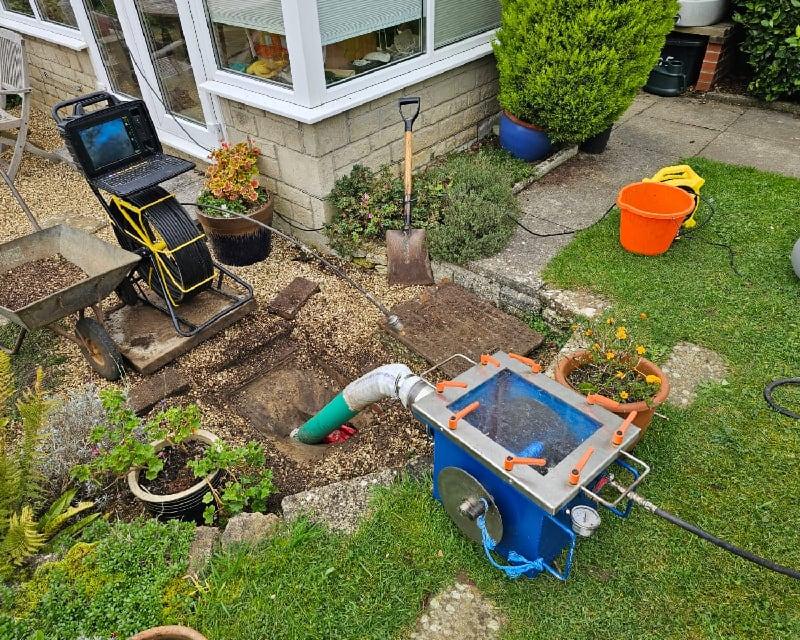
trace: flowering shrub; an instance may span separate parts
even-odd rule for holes
[[[210,153],[209,157],[213,162],[206,170],[206,178],[203,191],[198,198],[198,203],[243,214],[255,204],[265,202],[267,195],[258,180],[258,157],[262,154],[250,139],[232,145],[226,142]],[[208,208],[202,210],[204,214],[210,216],[225,217],[224,213]]]
[[[584,320],[573,325],[573,330],[580,332],[590,345],[588,350],[590,355],[588,361],[569,374],[569,381],[572,386],[584,395],[597,393],[620,402],[649,402],[658,391],[662,380],[656,375],[646,375],[639,371],[640,360],[648,353],[648,348],[632,337],[624,323],[617,321],[614,317],[606,316],[596,321]],[[640,319],[645,320],[647,315],[641,314]]]

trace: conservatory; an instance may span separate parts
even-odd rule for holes
[[[146,101],[165,144],[201,159],[222,139],[255,138],[264,150],[263,174],[270,180],[290,217],[312,220],[333,180],[357,160],[375,165],[396,160],[394,99],[404,91],[419,93],[424,99],[418,146],[434,155],[472,141],[496,112],[496,73],[491,55],[491,41],[499,20],[499,0],[0,0],[0,25],[25,34],[35,100],[47,107],[59,99],[100,88]]]

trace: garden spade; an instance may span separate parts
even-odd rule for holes
[[[413,155],[412,134],[413,125],[420,112],[420,97],[407,97],[399,99],[399,110],[405,125],[404,201],[403,205],[404,225],[403,230],[390,230],[386,232],[386,239],[388,266],[388,284],[411,285],[429,285],[434,283],[427,246],[426,234],[424,229],[411,229],[412,191],[412,159]],[[413,113],[404,112],[404,107],[415,107]]]

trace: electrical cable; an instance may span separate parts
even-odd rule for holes
[[[321,262],[335,274],[346,282],[357,291],[369,302],[378,309],[386,319],[387,325],[396,332],[402,331],[403,326],[398,316],[394,314],[372,294],[356,282],[341,269],[328,260],[312,250],[303,243],[289,235],[271,226],[254,219],[244,214],[208,205],[182,201],[179,205],[199,208],[216,211],[246,219],[278,235],[307,254],[312,256]]]
[[[533,231],[525,225],[518,219],[514,216],[506,212],[504,212],[507,217],[512,220],[515,224],[528,233],[533,236],[541,238],[555,237],[569,235],[586,230],[594,226],[604,220],[613,209],[616,208],[616,204],[612,204],[598,220],[584,227],[576,229],[568,229],[562,232],[548,233],[545,234]]]
[[[275,211],[275,215],[281,219],[288,226],[295,229],[306,232],[316,232],[323,231],[326,227],[311,228],[307,228],[296,224],[292,222],[287,218],[281,214]]]
[[[765,388],[763,392],[764,398],[771,409],[785,416],[792,418],[796,420],[800,420],[800,414],[797,413],[781,405],[774,400],[773,395],[774,389],[784,386],[795,385],[800,386],[800,378],[780,378],[769,383]]]
[[[705,531],[697,526],[687,522],[676,516],[656,506],[651,512],[658,516],[727,551],[748,561],[770,570],[800,581],[800,571],[795,569],[778,564],[746,550],[740,548]]]

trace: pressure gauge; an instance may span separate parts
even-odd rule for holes
[[[592,507],[585,505],[577,505],[571,509],[572,528],[575,533],[583,537],[590,537],[601,524],[601,519],[599,513]]]

